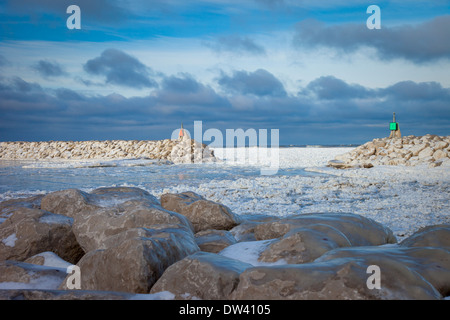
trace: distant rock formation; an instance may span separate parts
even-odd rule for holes
[[[446,166],[450,166],[450,136],[427,135],[421,136],[407,136],[400,138],[390,138],[375,139],[360,146],[347,153],[338,156],[333,160],[329,161],[328,165],[332,167],[341,169],[357,167],[369,168],[378,165],[398,165],[413,166],[426,164],[430,167]]]
[[[185,135],[181,139],[175,140],[168,139],[155,141],[151,140],[120,140],[98,141],[56,141],[34,142],[0,142],[0,160],[72,160],[103,159],[103,160],[144,158],[162,160],[167,160],[177,163],[191,163],[210,162],[216,160],[213,151],[209,149],[207,145],[199,143]]]

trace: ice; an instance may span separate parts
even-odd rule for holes
[[[63,224],[72,225],[73,223],[73,218],[67,217],[63,215],[49,213],[45,213],[39,218],[39,222],[41,223],[52,224]]]
[[[158,164],[166,164],[171,163],[164,160],[142,159],[131,159],[109,160],[100,160],[96,159],[88,160],[66,160],[60,159],[58,160],[43,160],[31,162],[29,161],[22,161],[26,164],[22,164],[22,168],[27,169],[52,168],[56,169],[56,168],[60,169],[89,168],[125,167],[148,166]]]
[[[274,240],[261,240],[259,241],[254,241],[240,242],[229,246],[222,250],[219,254],[226,257],[238,260],[243,262],[248,263],[254,266],[259,266],[280,265],[287,264],[285,260],[281,259],[275,262],[271,263],[259,261],[258,259],[262,251],[268,247]]]
[[[325,167],[328,160],[343,152],[347,152],[347,148],[280,148],[280,168],[285,170],[302,168],[306,171],[317,175],[306,176],[302,174],[242,177],[235,179],[212,179],[195,187],[191,187],[181,184],[153,192],[156,196],[166,192],[181,192],[189,190],[200,194],[211,200],[223,203],[238,214],[266,214],[278,216],[285,216],[302,213],[329,212],[347,212],[359,214],[373,219],[392,229],[398,238],[406,237],[421,228],[431,224],[450,223],[450,205],[448,200],[450,192],[450,175],[447,168],[429,168],[425,166],[408,167],[404,166],[378,166],[368,169],[351,169],[341,170]]]
[[[130,300],[173,300],[175,299],[175,295],[172,293],[168,291],[161,291],[161,292],[150,294],[137,294],[130,298]]]
[[[237,154],[236,161],[226,161],[226,150],[222,148],[214,148],[215,155],[223,162],[202,164],[153,165],[150,160],[80,161],[71,162],[65,161],[54,162],[54,167],[47,168],[40,162],[9,162],[4,165],[0,162],[0,201],[13,198],[24,197],[70,188],[76,188],[88,192],[99,187],[124,186],[142,188],[159,198],[163,193],[193,191],[208,199],[225,204],[237,214],[266,214],[278,216],[288,216],[293,214],[321,212],[347,212],[359,214],[373,219],[392,229],[397,237],[406,237],[424,226],[443,223],[450,223],[449,212],[450,174],[446,167],[429,168],[425,166],[408,167],[402,166],[378,166],[368,169],[350,169],[340,170],[327,167],[327,162],[340,154],[344,154],[353,148],[328,148],[279,148],[279,169],[277,175],[267,176],[260,175],[260,165],[266,161],[252,163],[243,156],[247,154],[261,154],[255,146],[251,148],[236,148],[231,150]],[[112,165],[94,167],[94,163]],[[112,205],[116,203],[101,203],[105,205]]]
[[[279,169],[290,168],[303,168],[310,167],[325,166],[329,160],[334,159],[335,156],[351,151],[353,148],[338,147],[324,148],[306,148],[295,147],[291,148],[277,148],[277,152],[279,153]],[[266,165],[271,160],[270,153],[270,148],[265,148],[249,147],[251,148],[237,147],[239,148],[213,148],[214,155],[221,160],[223,160],[226,165],[251,165],[255,166]],[[232,150],[232,152],[226,151],[230,149]]]
[[[30,264],[26,263],[22,263],[18,262],[17,264],[23,268],[28,273],[29,277],[29,282],[0,282],[0,289],[30,289],[53,290],[57,290],[61,284],[65,277],[66,273],[66,269],[64,268],[43,266]]]
[[[2,240],[2,242],[3,242],[5,246],[13,247],[15,246],[15,242],[17,239],[16,233],[14,233]]]
[[[227,206],[238,215],[262,215],[286,216],[305,213],[328,212],[350,212],[374,219],[392,230],[399,241],[425,226],[450,223],[450,173],[446,167],[429,168],[425,166],[408,167],[402,166],[378,166],[368,169],[350,169],[340,170],[327,167],[327,162],[340,154],[348,152],[353,148],[279,148],[278,174],[269,176],[260,175],[260,167],[267,163],[268,159],[261,158],[252,162],[245,158],[245,154],[256,154],[257,148],[238,148],[234,150],[237,154],[236,159],[227,160],[224,148],[214,148],[215,155],[225,161],[205,164],[158,165],[148,160],[85,161],[23,162],[0,162],[0,201],[22,197],[26,197],[74,187],[89,193],[95,188],[121,186],[142,188],[158,198],[164,193],[191,191],[198,193],[207,199],[219,202]],[[51,252],[40,253],[44,258],[44,268],[59,268],[61,276],[51,275],[35,277],[28,283],[0,282],[0,289],[57,289],[63,280],[70,265]],[[284,260],[269,263],[258,261],[259,254],[274,240],[239,242],[224,249],[218,254],[257,266],[285,264]],[[137,294],[131,299],[146,300],[171,300],[176,296],[168,291],[155,294]],[[124,199],[105,198],[97,197],[98,205],[113,206],[123,203]],[[40,218],[49,223],[63,220],[68,223],[70,219],[49,214]],[[14,233],[2,240],[4,245],[13,246],[17,239]],[[8,217],[1,216],[0,223]]]
[[[57,255],[53,252],[47,251],[48,252],[43,252],[32,257],[37,257],[39,256],[44,258],[43,266],[53,267],[58,268],[66,269],[66,271],[68,267],[72,265],[72,264],[62,259]]]

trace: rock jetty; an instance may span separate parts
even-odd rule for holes
[[[409,166],[426,165],[429,167],[450,166],[450,136],[428,135],[421,136],[405,136],[401,138],[387,138],[375,139],[360,146],[345,154],[337,156],[334,160],[329,161],[328,165],[340,169],[360,167],[369,168],[379,165],[400,165]]]
[[[213,152],[206,144],[202,144],[186,136],[177,140],[166,139],[164,140],[120,140],[96,141],[55,141],[33,142],[0,142],[0,160],[77,160],[98,159],[105,160],[128,159],[144,159],[167,160],[176,163],[208,162],[216,160]]]
[[[390,229],[371,219],[351,213],[312,213],[280,217],[269,215],[238,216],[225,206],[194,193],[163,194],[160,199],[142,189],[127,187],[111,187],[85,192],[75,189],[62,190],[29,198],[9,200],[0,203],[0,299],[56,300],[73,299],[244,299],[440,299],[450,296],[450,225],[436,225],[421,229],[399,243]],[[370,287],[368,267],[376,265],[382,274],[379,288]],[[78,289],[71,273],[79,268]]]

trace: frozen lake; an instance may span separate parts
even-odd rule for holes
[[[0,161],[0,201],[15,198],[47,193],[53,191],[72,188],[89,191],[99,187],[116,186],[129,186],[143,188],[158,197],[165,192],[193,191],[211,200],[225,204],[238,214],[268,214],[282,216],[301,213],[322,212],[348,212],[360,214],[373,219],[391,228],[399,239],[427,225],[443,223],[450,223],[450,175],[447,168],[441,168],[390,166],[380,166],[369,169],[358,169],[338,170],[326,167],[327,161],[353,148],[279,148],[278,174],[266,176],[260,174],[261,165],[246,162],[244,155],[255,152],[256,148],[237,148],[237,154],[241,156],[238,161],[206,164],[181,164],[177,165],[157,164],[151,160],[23,161]],[[215,149],[216,156],[221,159],[226,159],[227,155],[224,149]]]

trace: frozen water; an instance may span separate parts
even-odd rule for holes
[[[221,148],[214,149],[216,156],[227,161],[216,163],[167,165],[150,160],[60,161],[0,161],[0,200],[42,194],[53,191],[71,188],[89,191],[99,187],[124,186],[139,187],[158,197],[167,192],[193,191],[211,200],[225,204],[238,214],[267,214],[281,216],[302,213],[325,212],[351,212],[371,218],[391,228],[397,237],[407,236],[424,226],[442,223],[450,223],[450,206],[449,197],[450,175],[447,168],[410,167],[398,166],[379,166],[369,169],[355,169],[339,170],[326,167],[327,162],[337,155],[349,152],[352,148],[295,148],[279,148],[279,169],[276,175],[260,176],[261,163],[265,163],[266,159],[259,159],[260,163],[248,161],[243,155],[256,152],[257,148],[237,148],[236,159],[227,159],[228,154]]]
[[[15,246],[15,242],[17,239],[16,233],[14,233],[2,240],[2,241],[5,246],[13,247]]]
[[[271,263],[259,261],[258,259],[260,255],[274,240],[259,240],[261,241],[256,241],[240,242],[229,246],[222,250],[219,254],[223,256],[235,259],[243,262],[248,263],[254,266],[259,266],[280,265],[287,264],[284,259],[280,259],[275,262]]]

